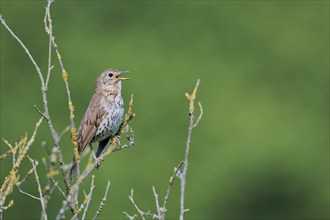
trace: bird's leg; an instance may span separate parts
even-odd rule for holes
[[[97,163],[98,165],[99,163],[98,158],[96,156],[93,150],[92,144],[91,143],[89,144],[91,151],[92,155],[93,153],[94,159]]]
[[[95,155],[97,163],[97,168],[99,167],[100,163],[99,159],[98,159],[101,154],[102,154],[108,143],[110,139],[110,136],[101,141],[99,143],[97,151]]]

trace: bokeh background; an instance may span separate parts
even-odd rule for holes
[[[129,76],[132,80],[124,82],[123,95],[127,105],[130,94],[134,93],[136,117],[132,125],[136,135],[136,144],[134,148],[114,154],[107,158],[99,170],[94,171],[96,187],[87,217],[91,218],[95,213],[103,196],[107,180],[112,180],[106,205],[100,219],[124,219],[122,211],[136,212],[128,198],[131,188],[135,189],[135,200],[142,210],[156,210],[151,186],[155,186],[162,202],[172,170],[184,157],[188,122],[186,92],[191,92],[197,79],[202,79],[197,99],[203,103],[205,114],[200,124],[193,133],[186,187],[186,206],[191,210],[185,215],[189,219],[329,219],[329,1],[56,1],[52,8],[54,33],[68,73],[78,127],[95,87],[95,79],[100,71],[109,67],[130,70]],[[12,143],[19,140],[26,132],[30,135],[39,116],[33,108],[35,104],[42,108],[39,79],[34,68],[23,50],[2,26],[1,28],[1,137]],[[48,41],[43,24],[45,1],[9,1],[1,0],[1,13],[9,25],[27,46],[45,73],[47,62]],[[55,67],[52,74],[48,94],[50,112],[55,127],[59,132],[69,124],[66,94],[58,63],[54,55]],[[40,202],[18,193],[16,189],[9,199],[14,199],[14,206],[4,213],[5,219],[36,219],[40,217]],[[28,154],[39,161],[47,155],[40,142],[45,141],[51,148],[52,142],[48,128],[44,122],[39,130],[35,143]],[[176,181],[170,195],[167,217],[174,220],[179,216],[179,181]],[[55,191],[48,209],[49,218],[54,218],[61,205],[60,195]],[[66,163],[72,159],[72,148],[69,135],[65,135],[61,143]],[[32,194],[37,195],[37,185],[32,178],[21,187]],[[1,184],[11,167],[11,159],[1,162]],[[21,175],[31,168],[31,164],[26,160],[23,165]],[[41,176],[45,173],[41,162],[38,170]],[[8,149],[1,143],[1,154]],[[83,185],[88,191],[90,179]]]

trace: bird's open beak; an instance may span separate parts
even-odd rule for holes
[[[118,77],[121,75],[130,71],[126,70],[122,70],[124,71],[119,71],[121,72],[117,75],[117,79],[122,80],[128,80],[131,78],[126,78]]]

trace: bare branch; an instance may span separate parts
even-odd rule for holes
[[[129,143],[118,147],[113,150],[112,151],[112,152],[116,152],[121,150],[129,148],[134,146],[135,140],[135,138],[134,133],[131,134],[133,135],[126,138],[128,139]],[[133,132],[132,130],[130,131]]]
[[[65,212],[68,208],[68,204],[67,200],[63,200],[63,202],[62,206],[59,211],[56,217],[56,220],[65,219]]]
[[[1,23],[18,42],[27,54],[31,61],[35,67],[37,72],[40,79],[41,85],[42,96],[44,111],[43,116],[46,120],[52,136],[56,147],[58,151],[60,166],[60,168],[62,172],[64,182],[67,189],[67,192],[69,192],[70,186],[67,179],[63,169],[64,161],[63,163],[63,158],[59,143],[58,136],[55,130],[50,117],[48,108],[47,93],[46,94],[47,88],[47,84],[46,84],[40,69],[36,62],[29,51],[25,45],[15,34],[9,27],[6,23],[4,19],[0,16]],[[48,4],[47,8],[49,9],[50,5],[52,2],[52,0],[48,0]],[[47,10],[46,8],[46,12],[47,14]],[[49,71],[49,75],[50,73],[50,69]],[[43,111],[39,111],[40,113]]]
[[[47,116],[43,113],[42,112],[35,104],[34,107],[39,114],[44,118],[47,120],[48,120],[48,116]]]
[[[159,204],[158,195],[154,186],[152,186],[153,191],[155,199],[157,212],[158,219],[161,219],[161,210],[159,206]]]
[[[30,197],[37,200],[40,200],[40,198],[32,195],[24,191],[19,187],[21,186],[18,186],[18,188],[20,192],[21,193]]]
[[[39,199],[41,203],[42,211],[42,217],[40,217],[44,220],[47,220],[48,219],[46,211],[45,203],[44,202],[44,198],[42,192],[42,190],[38,174],[36,168],[36,166],[39,164],[37,163],[39,162],[35,161],[28,156],[33,167],[34,172],[36,181],[37,183],[39,195]]]
[[[107,185],[104,196],[96,213],[94,217],[93,216],[93,220],[94,220],[98,217],[96,216],[99,216],[104,206],[106,201],[107,201],[106,198],[107,200],[108,191],[110,187],[110,181],[109,179]]]
[[[44,19],[45,29],[49,36],[48,53],[48,65],[47,72],[46,82],[45,84],[47,88],[48,86],[48,85],[52,68],[51,61],[52,55],[51,57],[52,51],[52,37],[53,39],[52,32],[52,21],[50,15],[50,7],[53,0],[48,0],[48,3],[46,7],[46,11]]]
[[[123,212],[124,216],[125,214],[127,218],[128,216],[129,220],[133,220],[137,217],[139,216],[136,214],[135,214],[132,216],[130,216],[127,212]]]
[[[196,121],[193,126],[194,128],[197,127],[203,115],[203,108],[201,103],[199,101],[198,104],[200,109],[200,113]]]
[[[93,189],[95,188],[94,182],[95,176],[92,176],[92,182],[90,188],[90,192],[88,196],[86,198],[85,196],[85,201],[87,198],[87,202],[84,210],[83,215],[81,219],[84,220],[89,206],[89,204],[92,198]]]
[[[134,191],[132,187],[131,192],[131,194],[129,196],[130,201],[131,201],[135,208],[138,212],[142,219],[143,220],[145,220],[145,216],[148,216],[153,218],[154,219],[158,219],[158,216],[157,215],[150,212],[150,210],[149,210],[146,212],[143,211],[139,209],[139,208],[135,202],[134,199]],[[128,218],[133,217],[133,220],[135,215],[131,216],[129,216],[125,211],[124,213]]]
[[[47,33],[49,36],[49,53],[48,68],[48,72],[47,76],[46,85],[47,87],[48,83],[51,69],[51,50],[52,46],[54,47],[62,72],[62,76],[65,84],[68,100],[68,106],[70,115],[71,131],[71,138],[75,149],[77,149],[78,144],[77,143],[77,133],[74,121],[75,116],[74,113],[74,106],[71,97],[69,85],[68,80],[68,74],[65,68],[63,63],[62,56],[59,51],[58,46],[55,41],[55,37],[53,35],[53,31],[51,15],[50,11],[51,5],[52,4],[54,0],[48,0],[48,4],[47,4],[44,22],[45,24],[45,29]],[[79,158],[78,157],[76,161],[79,165]],[[68,190],[67,188],[67,192],[69,193]],[[68,177],[63,177],[66,178]]]
[[[172,176],[170,177],[169,182],[169,183],[164,200],[163,207],[160,209],[161,213],[161,219],[165,219],[165,214],[167,210],[167,205],[169,197],[169,194],[171,190],[172,186],[174,183],[175,179],[179,174],[180,173],[181,175],[181,168],[184,163],[184,161],[181,161],[177,168],[174,168],[174,172]]]
[[[188,211],[184,206],[186,176],[188,165],[188,158],[190,147],[191,137],[193,128],[197,126],[201,118],[203,113],[202,106],[203,105],[199,104],[201,112],[201,113],[196,122],[194,122],[195,113],[194,108],[195,110],[195,102],[197,90],[200,82],[199,78],[196,83],[196,85],[191,95],[187,93],[185,94],[187,98],[189,101],[189,120],[188,135],[186,144],[186,148],[184,164],[183,170],[181,174],[181,183],[180,204],[180,220],[184,220],[184,213]]]
[[[50,178],[54,185],[58,190],[65,200],[68,198],[66,196],[62,189],[58,186],[58,182],[56,182],[51,176]]]
[[[142,219],[143,220],[145,220],[144,216],[145,214],[144,212],[140,210],[134,200],[134,191],[132,187],[131,191],[131,195],[130,193],[129,198],[132,203],[140,215]]]
[[[41,83],[43,88],[42,90],[44,109],[44,113],[48,118],[47,122],[56,148],[59,160],[61,173],[62,173],[63,179],[66,189],[67,194],[68,194],[70,190],[70,186],[63,165],[64,167],[64,162],[62,153],[59,142],[60,141],[58,135],[53,126],[49,113],[47,101],[47,92],[46,94],[49,79],[51,71],[51,48],[50,43],[53,42],[54,36],[53,38],[52,31],[52,21],[50,15],[50,8],[53,1],[54,0],[48,0],[48,3],[46,8],[45,17],[45,27],[46,31],[49,36],[49,47],[48,68],[46,84],[43,79]]]

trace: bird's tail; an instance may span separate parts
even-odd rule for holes
[[[75,175],[77,168],[77,164],[74,157],[73,158],[73,159],[71,167],[68,174],[69,179],[72,181]]]

